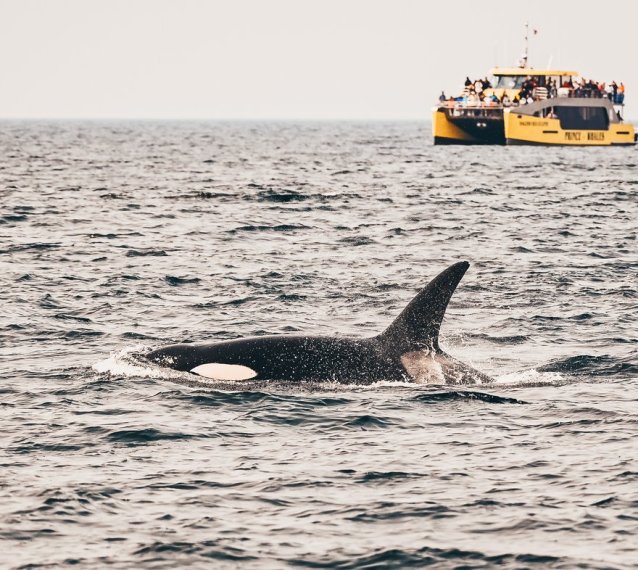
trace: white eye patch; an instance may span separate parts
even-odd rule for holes
[[[237,365],[217,363],[207,363],[194,368],[189,372],[214,380],[246,380],[251,379],[257,376],[257,372],[248,367],[241,365]]]

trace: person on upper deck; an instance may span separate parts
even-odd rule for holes
[[[618,91],[618,86],[614,79],[611,84],[612,98],[612,102],[616,104]]]
[[[604,98],[606,95],[606,86],[605,82],[600,82],[602,83],[598,83],[598,93],[597,97],[602,98]]]
[[[621,104],[620,105],[624,104],[625,91],[625,87],[623,82],[621,82],[618,87],[618,96],[617,104]]]

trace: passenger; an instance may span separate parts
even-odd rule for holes
[[[521,99],[524,100],[528,99],[533,96],[534,89],[537,87],[538,83],[531,76],[527,76],[521,87]]]
[[[465,87],[469,87],[473,83],[469,78],[469,76],[466,76],[465,84],[464,82]]]
[[[554,111],[554,107],[548,109],[547,119],[548,118],[553,119],[557,119],[558,117]]]
[[[614,80],[611,85],[612,91],[612,96],[613,94],[612,101],[613,103],[617,103],[618,90],[618,86]]]
[[[625,87],[623,83],[622,81],[618,87],[618,104],[623,106],[624,102],[625,92]]]
[[[446,101],[447,98],[444,92],[445,91],[442,91],[439,97],[439,100],[442,104],[445,100]]]
[[[605,82],[602,82],[598,84],[598,97],[601,98],[605,97],[606,93],[605,88],[606,90],[606,86]]]
[[[504,107],[508,107],[511,105],[511,101],[509,97],[505,91],[504,91],[501,99],[501,103]]]
[[[581,96],[587,98],[591,96],[590,92],[589,81],[583,78],[583,80],[581,86]]]

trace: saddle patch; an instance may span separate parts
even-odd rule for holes
[[[417,351],[413,351],[402,354],[400,358],[402,364],[408,374],[415,383],[424,384],[444,384],[446,383],[442,365],[435,360],[435,356],[433,352]]]

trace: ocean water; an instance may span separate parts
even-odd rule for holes
[[[308,568],[633,568],[638,558],[638,151],[634,148],[432,147],[426,123],[299,123],[3,122],[0,131],[0,438],[0,566],[8,568],[173,568],[177,567]],[[472,264],[452,300],[442,327],[441,345],[452,355],[495,378],[491,385],[431,386],[384,382],[369,386],[320,384],[222,384],[141,363],[135,355],[168,343],[290,333],[365,336],[381,332],[421,288],[442,269],[462,259]]]

